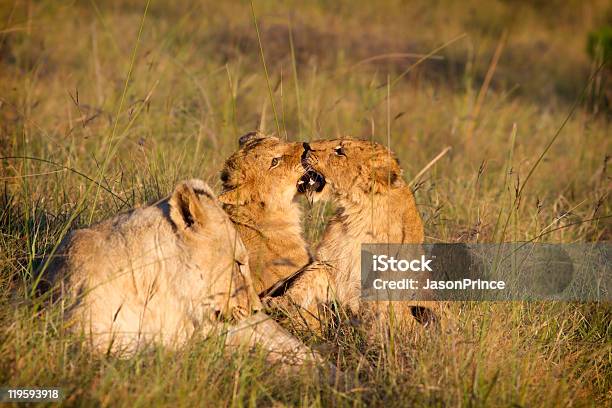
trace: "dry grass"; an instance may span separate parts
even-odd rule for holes
[[[93,356],[64,332],[56,309],[45,309],[29,290],[36,267],[69,226],[81,226],[166,195],[177,180],[197,176],[216,186],[222,161],[236,148],[236,137],[261,125],[271,133],[276,130],[275,110],[282,136],[296,140],[352,135],[386,141],[389,126],[391,141],[409,180],[447,146],[453,148],[415,183],[417,202],[426,222],[428,242],[489,242],[538,238],[551,242],[610,240],[610,207],[610,124],[605,112],[596,116],[582,103],[571,109],[595,68],[585,52],[586,33],[609,20],[612,10],[605,1],[536,3],[500,1],[439,2],[436,8],[428,2],[317,2],[286,4],[264,1],[255,4],[275,107],[271,106],[249,3],[204,1],[198,2],[152,2],[143,21],[144,2],[4,2],[0,7],[0,156],[45,159],[3,159],[0,174],[3,183],[0,204],[0,385],[64,386],[68,405],[242,405],[283,403],[293,405],[493,405],[506,406],[609,405],[612,397],[611,312],[609,305],[553,303],[471,303],[450,305],[451,323],[442,331],[394,331],[376,344],[368,343],[363,328],[346,319],[320,338],[300,333],[355,378],[356,388],[349,393],[305,378],[287,381],[271,374],[258,355],[236,355],[227,362],[214,340],[197,339],[180,353],[156,349],[129,360]],[[307,238],[316,242],[330,208],[319,206],[306,211]],[[396,53],[428,54],[449,41],[426,61]],[[560,129],[556,139],[541,161],[536,161]],[[500,49],[498,64],[490,64],[496,49]],[[389,99],[385,83],[392,80]]]

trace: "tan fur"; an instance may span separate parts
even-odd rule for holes
[[[223,191],[219,198],[225,210],[237,229],[248,251],[253,279],[256,291],[261,294],[274,284],[291,275],[311,260],[307,245],[302,236],[301,210],[295,199],[297,193],[296,184],[305,171],[300,162],[304,151],[302,144],[284,142],[274,137],[268,137],[256,134],[249,134],[242,137],[240,149],[226,160],[222,173]]]
[[[179,183],[171,196],[150,206],[123,213],[89,228],[74,231],[63,241],[45,277],[61,292],[60,300],[67,306],[66,316],[72,324],[72,329],[90,337],[93,347],[101,351],[109,350],[123,354],[135,352],[140,346],[153,342],[175,347],[180,345],[197,330],[207,335],[225,329],[228,346],[245,345],[249,347],[259,345],[274,353],[273,360],[283,359],[285,354],[291,354],[300,361],[318,359],[311,351],[261,312],[251,315],[262,307],[252,285],[247,252],[232,223],[217,202],[210,188],[200,179]],[[221,316],[239,322],[234,326],[226,327],[218,322]]]
[[[337,211],[328,224],[316,252],[316,260],[309,265],[291,282],[285,295],[272,303],[284,305],[295,304],[308,311],[310,315],[316,315],[319,306],[334,300],[356,313],[363,308],[360,299],[360,281],[361,243],[422,243],[424,239],[423,223],[416,207],[412,191],[402,178],[402,171],[394,154],[383,146],[372,142],[348,139],[331,140],[311,142],[307,162],[312,168],[325,176],[327,184],[319,198],[327,196],[333,200]],[[405,302],[369,302],[367,310],[385,313],[391,303],[397,314],[402,314],[413,320],[410,309]]]

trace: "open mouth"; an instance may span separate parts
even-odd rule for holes
[[[322,191],[325,186],[326,182],[325,177],[321,174],[313,170],[309,170],[297,181],[297,189],[299,193],[314,192],[318,193]]]

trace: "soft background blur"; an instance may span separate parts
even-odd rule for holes
[[[530,181],[522,204],[548,210],[539,222],[549,223],[559,216],[592,218],[594,206],[607,192],[604,170],[609,152],[609,67],[596,71],[601,61],[588,50],[589,34],[604,29],[612,18],[612,9],[606,1],[546,2],[477,1],[459,2],[254,2],[268,77],[264,70],[251,7],[249,2],[151,2],[143,23],[145,2],[42,2],[4,1],[0,17],[4,25],[0,38],[0,105],[3,156],[35,156],[78,170],[97,180],[104,168],[103,183],[127,202],[101,192],[85,223],[104,216],[109,209],[116,210],[164,195],[177,179],[198,176],[218,186],[217,175],[225,158],[235,149],[237,136],[257,128],[295,140],[351,135],[386,142],[389,137],[410,179],[447,146],[453,149],[430,169],[418,198],[426,214],[433,205],[436,215],[462,229],[487,228],[489,215],[497,218],[501,183],[524,178],[583,92],[584,97]],[[20,185],[28,184],[26,198],[37,190],[45,208],[58,216],[69,210],[88,180],[48,163],[7,159],[2,166],[8,191],[19,196]],[[431,230],[431,236],[440,239],[458,238],[458,230]],[[469,206],[460,205],[469,193]],[[44,176],[18,177],[42,172]],[[595,239],[603,233],[590,231]],[[274,97],[271,104],[268,82]],[[533,235],[537,230],[520,232]]]
[[[199,343],[177,357],[164,352],[119,362],[96,357],[72,346],[54,313],[40,309],[32,290],[36,267],[69,228],[83,226],[166,195],[178,179],[201,177],[219,190],[218,174],[225,158],[237,148],[237,137],[256,128],[294,141],[350,135],[391,144],[415,189],[429,242],[488,242],[537,239],[555,242],[609,240],[611,210],[609,165],[610,147],[612,7],[608,1],[339,1],[273,2],[163,1],[68,1],[0,0],[0,225],[3,231],[0,240],[0,384],[64,385],[72,399],[84,398],[96,405],[130,405],[138,392],[140,404],[175,402],[189,406],[197,396],[211,403],[357,404],[580,405],[610,402],[612,332],[610,305],[527,304],[452,304],[455,325],[441,336],[427,332],[399,332],[400,343],[366,344],[359,328],[344,322],[322,338],[301,333],[303,339],[326,351],[346,371],[357,376],[358,391],[347,393],[304,380],[288,390],[254,358],[239,356],[228,363]],[[306,209],[305,228],[309,240],[315,244],[331,208],[320,205]]]

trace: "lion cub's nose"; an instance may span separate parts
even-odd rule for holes
[[[305,169],[309,167],[309,163],[308,163],[310,156],[310,152],[312,152],[312,149],[308,142],[303,142],[303,151],[301,157],[301,161],[302,165]]]

